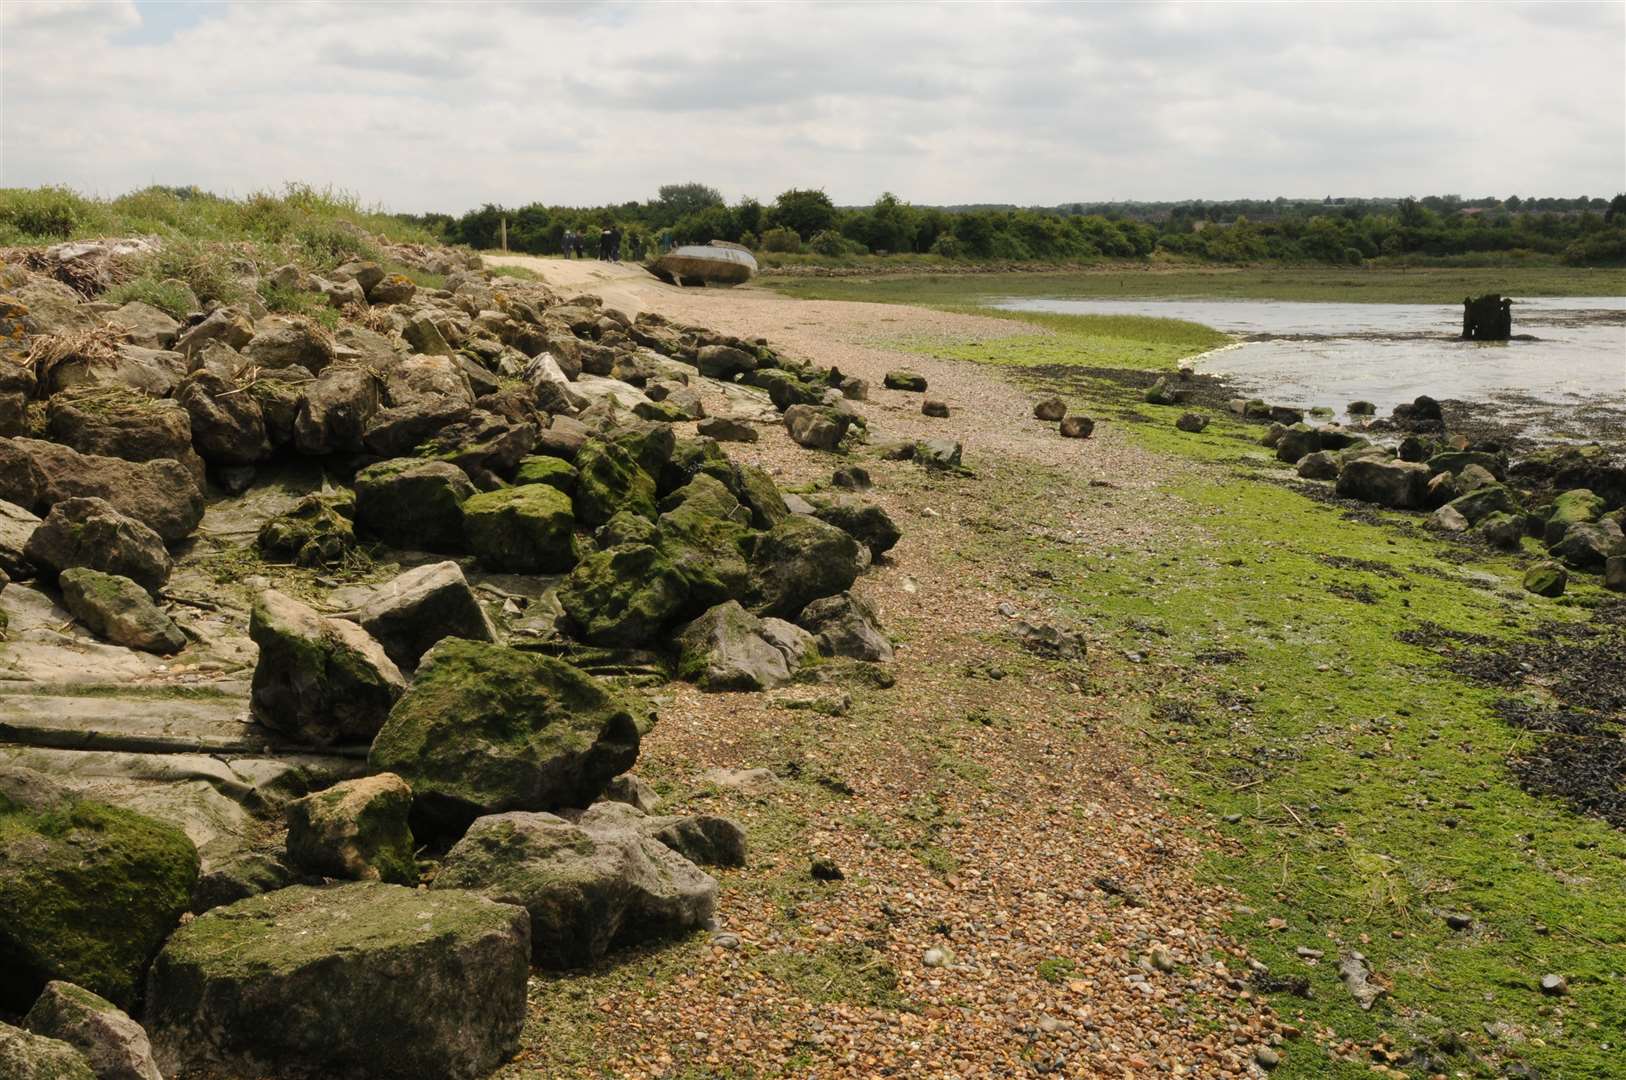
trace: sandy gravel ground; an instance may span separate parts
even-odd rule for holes
[[[722,938],[624,961],[620,970],[569,979],[539,978],[526,1049],[506,1076],[751,1077],[1264,1076],[1259,1059],[1291,1054],[1293,1031],[1245,988],[1249,960],[1218,932],[1229,897],[1192,879],[1199,846],[1219,840],[1180,815],[1125,733],[1121,703],[1091,675],[1098,662],[1037,662],[1012,643],[1002,603],[1039,622],[1055,616],[1023,599],[1044,543],[1085,543],[1103,548],[1166,543],[1146,525],[1153,489],[1170,466],[1116,439],[1108,426],[1088,441],[1064,440],[1031,416],[1032,397],[988,368],[909,355],[894,344],[940,333],[1010,334],[1009,323],[897,306],[787,300],[762,290],[685,290],[662,285],[635,268],[517,258],[565,291],[596,290],[618,305],[771,342],[785,352],[871,380],[872,400],[862,405],[874,441],[948,436],[963,441],[967,465],[1003,460],[1044,467],[1047,528],[1025,519],[995,478],[929,478],[912,464],[859,456],[877,482],[869,494],[899,522],[905,537],[856,587],[901,640],[893,688],[801,687],[766,695],[703,695],[684,685],[671,690],[638,769],[673,792],[672,808],[735,815],[759,838],[750,867],[720,874]],[[796,448],[778,427],[763,426],[759,443],[729,445],[730,454],[768,467],[785,487],[824,481],[841,459]],[[950,403],[949,419],[922,417],[919,396],[881,389],[884,371],[906,365],[928,376],[930,396]],[[791,780],[757,792],[714,787],[700,775],[717,768],[769,768]],[[568,1028],[592,1048],[568,1050],[557,1007],[586,992],[605,1022]],[[850,691],[852,704],[835,715],[786,707],[786,699],[837,699]],[[847,876],[835,884],[810,880],[809,855],[832,857]]]

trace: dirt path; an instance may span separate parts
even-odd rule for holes
[[[1270,1011],[1243,990],[1248,961],[1217,932],[1229,898],[1192,880],[1200,844],[1218,842],[1178,818],[1122,729],[1121,705],[1091,675],[1098,662],[1037,658],[1015,642],[1010,614],[1089,633],[1043,602],[1043,552],[1052,544],[1153,547],[1178,541],[1168,523],[1151,529],[1153,490],[1170,465],[1105,431],[1090,441],[1064,440],[1031,416],[1032,397],[987,368],[929,360],[899,344],[945,332],[1010,334],[1005,322],[888,305],[793,301],[759,290],[685,290],[662,285],[635,268],[512,257],[564,291],[593,289],[612,303],[771,342],[788,353],[868,379],[871,443],[931,436],[961,439],[973,478],[940,478],[865,451],[849,461],[796,449],[777,426],[729,453],[768,467],[787,488],[828,482],[833,465],[863,464],[905,538],[858,586],[900,644],[893,688],[835,685],[761,695],[703,695],[684,685],[671,690],[638,768],[677,808],[738,816],[754,839],[750,867],[723,874],[719,940],[634,956],[587,975],[539,981],[524,1055],[504,1076],[758,1077],[1264,1075],[1255,1055],[1281,1037]],[[953,412],[947,420],[921,416],[920,396],[881,389],[884,371],[906,365],[922,372]],[[703,781],[707,769],[771,768],[779,780],[768,790],[738,791]],[[808,876],[810,854],[833,857],[846,879],[827,885]]]

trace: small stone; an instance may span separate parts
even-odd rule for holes
[[[1554,973],[1550,973],[1543,976],[1540,981],[1540,988],[1542,993],[1548,996],[1564,996],[1568,991],[1568,983],[1564,976]]]
[[[1451,929],[1460,930],[1472,927],[1473,919],[1471,915],[1459,912],[1446,912],[1443,916],[1445,922]]]
[[[1080,415],[1064,416],[1059,423],[1059,432],[1062,437],[1082,439],[1089,438],[1093,432],[1094,421],[1088,417]]]
[[[723,931],[718,931],[711,936],[710,942],[713,946],[727,950],[737,950],[741,944],[741,938],[735,933]]]
[[[834,860],[826,856],[816,856],[811,860],[810,873],[815,880],[828,881],[844,880],[844,873]]]
[[[1169,973],[1175,970],[1176,964],[1173,955],[1165,948],[1158,946],[1151,950],[1150,959],[1153,967],[1162,972]]]
[[[926,967],[933,968],[947,967],[952,961],[953,957],[952,951],[945,947],[934,947],[926,950],[923,956],[923,962]]]
[[[1036,403],[1033,410],[1033,416],[1041,421],[1056,422],[1062,420],[1066,415],[1067,407],[1064,401],[1059,397],[1052,396]]]
[[[938,418],[946,418],[951,414],[947,403],[941,400],[928,398],[923,401],[921,410],[923,415]]]
[[[1257,1064],[1266,1069],[1273,1069],[1279,1065],[1281,1060],[1280,1054],[1270,1047],[1260,1046],[1255,1049],[1254,1058]]]
[[[1177,419],[1175,426],[1182,431],[1192,433],[1200,433],[1209,425],[1209,418],[1204,414],[1193,412],[1187,412]]]

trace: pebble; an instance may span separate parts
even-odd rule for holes
[[[1450,928],[1458,930],[1466,929],[1472,926],[1473,920],[1471,915],[1459,912],[1446,912],[1443,917],[1445,922]]]
[[[734,950],[740,948],[741,940],[738,935],[731,932],[721,931],[711,935],[711,945],[728,950]]]
[[[1551,996],[1561,996],[1567,993],[1568,989],[1567,981],[1562,975],[1551,973],[1543,976],[1540,982],[1541,993]]]
[[[923,956],[923,964],[929,968],[939,968],[947,966],[952,958],[952,953],[947,948],[939,947],[934,947],[926,950]]]
[[[1162,947],[1154,947],[1151,951],[1150,957],[1152,965],[1158,970],[1166,973],[1174,971],[1176,966],[1174,958],[1168,950]]]
[[[810,866],[810,873],[815,880],[829,881],[841,880],[845,877],[843,872],[834,860],[826,856],[817,856],[812,859]]]
[[[1255,1049],[1254,1056],[1255,1061],[1262,1067],[1266,1069],[1273,1069],[1280,1064],[1281,1058],[1279,1053],[1270,1047],[1260,1046]]]

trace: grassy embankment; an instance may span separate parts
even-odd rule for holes
[[[1196,808],[1222,820],[1228,844],[1212,853],[1206,870],[1245,899],[1232,929],[1280,977],[1311,997],[1276,994],[1279,1011],[1356,1041],[1349,1063],[1315,1052],[1290,1054],[1279,1076],[1364,1075],[1383,1039],[1430,1054],[1433,1072],[1494,1076],[1496,1058],[1527,1062],[1549,1077],[1615,1076],[1626,1033],[1626,838],[1607,825],[1520,789],[1507,765],[1538,739],[1499,720],[1491,706],[1502,692],[1449,671],[1437,628],[1506,642],[1585,619],[1609,596],[1585,577],[1557,604],[1523,594],[1518,577],[1537,549],[1510,556],[1449,544],[1423,531],[1414,515],[1350,512],[1298,484],[1257,442],[1261,428],[1220,417],[1200,436],[1171,426],[1182,409],[1147,405],[1119,382],[1067,367],[1162,367],[1211,343],[1192,325],[1051,316],[1036,321],[1054,330],[1037,350],[1033,336],[929,344],[932,354],[1027,367],[1017,378],[1066,397],[1140,445],[1194,465],[1164,492],[1170,522],[1199,522],[1204,538],[1197,546],[1094,552],[1029,540],[1033,566],[1052,581],[1053,601],[1094,625],[1119,655],[1142,654],[1146,664],[1114,660],[1105,693],[1123,698],[1125,722]],[[1054,479],[1004,463],[1001,491],[1030,493],[1007,507],[1024,524],[1056,525]],[[1362,951],[1391,991],[1370,1013],[1361,1011],[1338,981],[1339,954]],[[1543,997],[1537,982],[1550,971],[1569,978],[1567,997]],[[1547,281],[1552,292],[1576,291],[1587,272],[1563,272]],[[1548,691],[1539,672],[1512,693],[1539,701]],[[888,298],[922,286],[888,281],[869,286]],[[855,282],[809,282],[850,297]],[[1445,915],[1472,919],[1465,929],[1451,929]],[[1403,643],[1407,632],[1425,631],[1425,644]],[[1268,295],[1268,280],[1237,285]],[[1296,949],[1325,954],[1312,965]]]
[[[376,235],[396,243],[438,244],[428,232],[366,207],[346,193],[289,184],[281,194],[257,193],[240,200],[154,187],[112,199],[91,199],[63,189],[0,189],[0,246],[49,245],[72,239],[155,236],[163,242],[161,250],[128,266],[127,275],[100,298],[114,302],[140,300],[183,318],[190,302],[174,283],[184,283],[200,301],[242,302],[253,290],[270,310],[305,315],[332,326],[339,316],[318,293],[274,288],[262,273],[290,262],[309,272],[322,273],[354,258],[370,259],[427,287],[439,287],[443,278],[388,259],[373,239]],[[245,281],[244,262],[262,271],[257,286]]]

